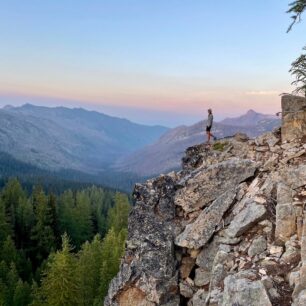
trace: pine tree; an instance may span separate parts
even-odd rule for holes
[[[18,306],[25,305],[29,305],[31,301],[31,288],[27,282],[23,282],[19,277],[19,279],[16,285],[14,292],[12,306]]]
[[[19,204],[16,209],[16,223],[15,236],[16,246],[19,248],[25,249],[26,251],[30,248],[31,240],[31,230],[34,224],[34,215],[33,208],[32,204],[30,200],[26,198],[22,198],[19,203]]]
[[[16,267],[14,263],[11,263],[9,272],[8,273],[6,278],[7,292],[6,301],[5,305],[12,305],[13,303],[13,299],[15,291],[19,278],[18,273]]]
[[[74,217],[75,199],[71,190],[66,190],[61,196],[59,202],[59,210],[58,208],[59,221],[60,233],[65,233],[66,232],[72,241],[73,243],[74,239],[74,229],[76,225],[76,221],[75,221]]]
[[[19,258],[18,253],[13,240],[12,240],[11,236],[8,236],[6,240],[2,243],[0,251],[0,260],[2,260],[8,264],[9,266],[12,262],[13,263],[16,265],[19,260]]]
[[[57,204],[56,197],[54,194],[50,194],[48,198],[48,205],[50,209],[51,221],[52,219],[51,225],[55,238],[56,244],[59,248],[60,244],[60,234],[58,217]]]
[[[64,234],[62,244],[62,250],[55,253],[49,263],[42,280],[41,287],[34,300],[34,304],[39,305],[39,301],[45,300],[44,301],[46,305],[58,306],[77,305],[81,305],[80,300],[80,288],[77,277],[75,273],[76,265],[76,258],[71,252],[71,247],[69,241],[68,236]]]
[[[298,94],[302,93],[301,94],[306,97],[306,53],[299,55],[299,57],[292,63],[292,66],[289,72],[294,76],[295,76],[295,81],[291,82],[293,83],[291,84],[296,86],[296,88],[294,91],[294,93]],[[306,46],[302,49],[306,51]]]
[[[291,17],[293,20],[288,29],[287,32],[289,32],[292,28],[295,23],[300,21],[302,13],[305,11],[306,7],[306,0],[298,0],[291,2],[289,5],[290,9],[286,12],[292,14]]]
[[[21,200],[25,198],[25,193],[22,188],[18,180],[16,179],[10,179],[6,184],[2,191],[1,196],[2,201],[5,207],[5,212],[10,223],[12,227],[13,231],[15,231],[16,227],[16,211],[19,204]]]
[[[130,206],[129,201],[127,196],[121,193],[116,193],[115,198],[115,206],[109,209],[107,224],[108,224],[108,229],[113,228],[117,234],[118,233],[123,229],[128,227],[128,217],[130,209]]]
[[[51,250],[55,248],[55,237],[54,232],[52,226],[54,222],[52,218],[51,208],[49,207],[47,197],[41,189],[36,189],[33,195],[33,203],[35,220],[35,224],[32,229],[32,233],[31,238],[35,246],[34,251],[36,256],[35,256],[38,262],[39,263],[48,256]]]
[[[115,229],[111,228],[106,236],[103,241],[102,250],[102,264],[101,269],[100,294],[98,298],[96,299],[95,304],[100,305],[107,293],[109,284],[113,277],[118,273],[120,264],[120,260],[123,254],[124,250],[124,245],[126,237],[126,229],[122,229],[117,235]]]
[[[101,275],[100,271],[102,264],[102,251],[103,245],[100,236],[96,235],[91,243],[87,242],[83,244],[82,248],[78,254],[77,274],[79,278],[80,284],[80,291],[82,303],[84,305],[93,305],[95,298],[99,296],[99,292],[100,280]]]
[[[12,230],[7,217],[6,213],[5,206],[2,200],[0,200],[0,246],[4,240],[10,235],[12,235]]]
[[[88,197],[84,191],[80,192],[77,192],[76,197],[76,204],[74,212],[74,217],[77,224],[75,227],[75,239],[74,241],[77,248],[81,248],[80,247],[85,241],[89,241],[93,236],[93,229],[92,218],[91,213],[90,202]]]

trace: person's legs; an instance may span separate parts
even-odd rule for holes
[[[210,132],[209,131],[210,137],[211,138],[213,138],[213,140],[216,140],[216,137]]]
[[[211,135],[210,131],[211,129],[212,128],[207,126],[206,129],[207,139],[207,143],[210,143]]]
[[[209,131],[207,131],[206,135],[207,133],[207,143],[211,142],[210,141],[211,135]]]

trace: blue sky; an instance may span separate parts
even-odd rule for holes
[[[174,125],[193,122],[206,115],[206,107],[213,107],[217,118],[239,114],[250,108],[263,112],[275,112],[279,110],[279,94],[291,90],[290,83],[292,79],[288,72],[291,63],[300,53],[305,43],[306,22],[296,25],[291,33],[285,34],[291,18],[286,14],[288,0],[259,0],[255,1],[237,0],[210,1],[206,0],[153,0],[75,1],[46,0],[8,1],[0,0],[0,105],[32,102],[36,104],[77,106],[104,111],[140,122]]]

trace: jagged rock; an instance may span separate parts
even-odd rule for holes
[[[299,151],[299,152],[292,154],[285,158],[280,161],[280,162],[284,164],[288,163],[291,159],[297,158],[305,154],[306,152],[306,150],[304,149],[302,150]]]
[[[292,305],[293,306],[305,306],[306,304],[306,290],[302,290],[297,298]]]
[[[208,270],[201,268],[199,268],[195,270],[195,277],[194,281],[196,286],[201,287],[205,285],[209,284],[210,280],[210,271],[206,271]]]
[[[270,150],[269,146],[258,146],[260,147],[256,147],[256,151],[259,152],[268,152]]]
[[[292,271],[291,273],[290,271],[289,278],[289,285],[292,287],[294,287],[298,285],[300,274],[299,276],[299,271]]]
[[[283,95],[282,98],[282,141],[290,141],[294,139],[300,138],[306,134],[306,113],[305,109],[306,103],[306,99],[302,97],[299,97],[291,95]]]
[[[186,281],[181,281],[179,285],[180,294],[185,297],[187,298],[191,298],[193,296],[194,292],[193,285]]]
[[[295,233],[296,229],[296,219],[295,210],[292,204],[292,189],[287,185],[281,182],[277,186],[277,195],[276,218],[276,226],[275,235],[277,243],[283,244]]]
[[[176,267],[176,262],[174,254],[174,236],[175,230],[172,221],[175,215],[175,207],[171,200],[175,191],[174,182],[172,178],[168,176],[162,176],[143,185],[136,185],[134,192],[134,196],[136,204],[129,216],[127,247],[124,259],[117,277],[114,278],[110,285],[108,295],[105,301],[105,306],[117,304],[120,305],[128,305],[121,303],[126,295],[131,295],[143,296],[139,305],[144,305],[145,302],[163,305],[174,299],[176,299],[178,295],[176,288],[178,275]],[[139,306],[136,303],[132,306]]]
[[[252,257],[265,251],[267,247],[267,242],[265,237],[261,236],[257,238],[256,238],[253,240],[251,245],[248,251],[248,255]]]
[[[137,288],[129,288],[121,293],[118,299],[118,304],[116,303],[118,305],[131,306],[135,305],[142,306],[153,306],[156,304],[146,300],[144,292],[143,292]]]
[[[241,160],[237,158],[234,158],[218,163],[205,168],[201,168],[195,171],[191,177],[187,180],[186,184],[183,188],[178,190],[175,196],[175,204],[182,207],[185,212],[188,213],[199,209],[205,206],[209,203],[213,201],[227,190],[235,188],[240,183],[253,176],[257,168],[257,164],[250,160]]]
[[[227,253],[229,252],[229,245],[226,244],[236,244],[242,240],[239,238],[232,238],[226,237],[214,236],[213,240],[210,243],[203,247],[196,260],[196,264],[200,267],[208,271],[211,271],[215,257],[218,252],[219,251],[223,251]]]
[[[302,266],[299,271],[298,277],[295,281],[295,287],[292,296],[294,300],[297,299],[298,299],[300,293],[304,290],[306,290],[306,265],[302,265]]]
[[[280,294],[278,292],[275,288],[270,288],[268,291],[269,295],[271,298],[272,299],[278,299],[280,298]]]
[[[277,133],[269,132],[255,138],[255,142],[258,147],[268,145],[269,150],[270,149],[280,142],[280,137],[277,137],[276,134]]]
[[[200,250],[198,249],[188,249],[188,253],[189,253],[191,258],[196,259],[200,252]]]
[[[227,233],[229,237],[236,237],[241,235],[249,229],[254,225],[265,218],[267,212],[265,206],[258,204],[255,202],[251,203],[250,203],[234,217],[229,226],[227,230]]]
[[[279,159],[279,155],[277,154],[272,154],[272,156],[267,160],[263,166],[263,169],[266,171],[272,169],[278,164]]]
[[[215,289],[218,288],[222,288],[223,286],[223,281],[224,279],[227,275],[229,269],[228,266],[230,266],[230,262],[232,261],[232,256],[227,252],[220,250],[219,250],[216,255],[213,262],[213,266],[211,272],[210,287],[210,291]]]
[[[188,306],[201,306],[205,305],[205,302],[208,296],[208,291],[203,290],[205,289],[200,289],[194,294],[192,298],[188,304]]]
[[[290,188],[294,190],[302,186],[306,185],[306,164],[302,164],[302,165],[295,166],[291,166],[280,170],[281,175],[284,181]]]
[[[303,264],[306,264],[306,216],[305,214],[303,222],[303,226],[301,242],[301,259]]]
[[[280,257],[283,253],[283,248],[284,247],[280,246],[271,245],[269,248],[269,253],[275,257]]]
[[[207,208],[201,213],[194,223],[187,225],[184,231],[176,238],[175,242],[178,246],[197,249],[205,245],[214,233],[216,227],[220,222],[224,214],[229,208],[232,204],[235,198],[236,194],[236,190],[229,190],[223,194],[218,198]]]
[[[237,278],[234,274],[229,276],[228,275],[224,281],[225,288],[224,286],[223,302],[222,305],[225,306],[233,305],[264,306],[272,306],[264,286],[261,281],[251,281],[247,279],[243,278]]]
[[[137,184],[134,192],[135,204],[130,216],[125,255],[121,262],[120,271],[111,284],[105,302],[105,306],[176,306],[180,305],[197,306],[238,306],[264,306],[288,304],[292,288],[293,305],[300,306],[305,304],[306,286],[306,217],[304,210],[306,199],[306,159],[303,153],[306,145],[299,140],[280,144],[280,131],[275,131],[254,139],[247,140],[240,136],[224,140],[225,148],[222,152],[200,145],[189,148],[183,162],[183,170],[177,173],[173,172],[148,181],[144,184]]]
[[[218,288],[222,288],[223,284],[223,281],[227,274],[223,264],[218,264],[214,265],[212,270],[211,273],[210,286],[210,290]]]
[[[190,274],[195,264],[195,259],[190,257],[183,257],[182,262],[181,260],[180,273],[180,277],[184,279],[186,279]]]
[[[216,288],[210,291],[206,301],[207,301],[204,305],[208,305],[208,301],[209,301],[209,306],[216,306],[221,305],[223,297],[223,293],[221,289],[220,288]]]
[[[249,140],[249,137],[244,133],[237,133],[234,135],[234,139],[239,142],[245,142]]]
[[[289,263],[299,257],[300,257],[301,251],[299,245],[299,243],[295,240],[290,239],[290,240],[285,243],[285,251],[282,256],[281,259]]]
[[[219,248],[219,244],[217,240],[215,238],[211,243],[204,247],[198,256],[196,260],[196,264],[201,267],[208,270],[209,271],[211,271],[213,264],[214,258]]]

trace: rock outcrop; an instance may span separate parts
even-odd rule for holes
[[[203,305],[240,306],[306,305],[306,214],[304,210],[306,202],[306,146],[301,139],[296,138],[289,142],[281,142],[280,129],[253,139],[249,139],[242,135],[229,139],[222,140],[210,148],[204,145],[195,146],[188,149],[180,172],[160,176],[141,185],[136,185],[134,193],[135,205],[129,219],[129,231],[125,254],[118,274],[111,283],[105,305],[124,306],[157,305],[172,306],[179,305],[198,306]]]

